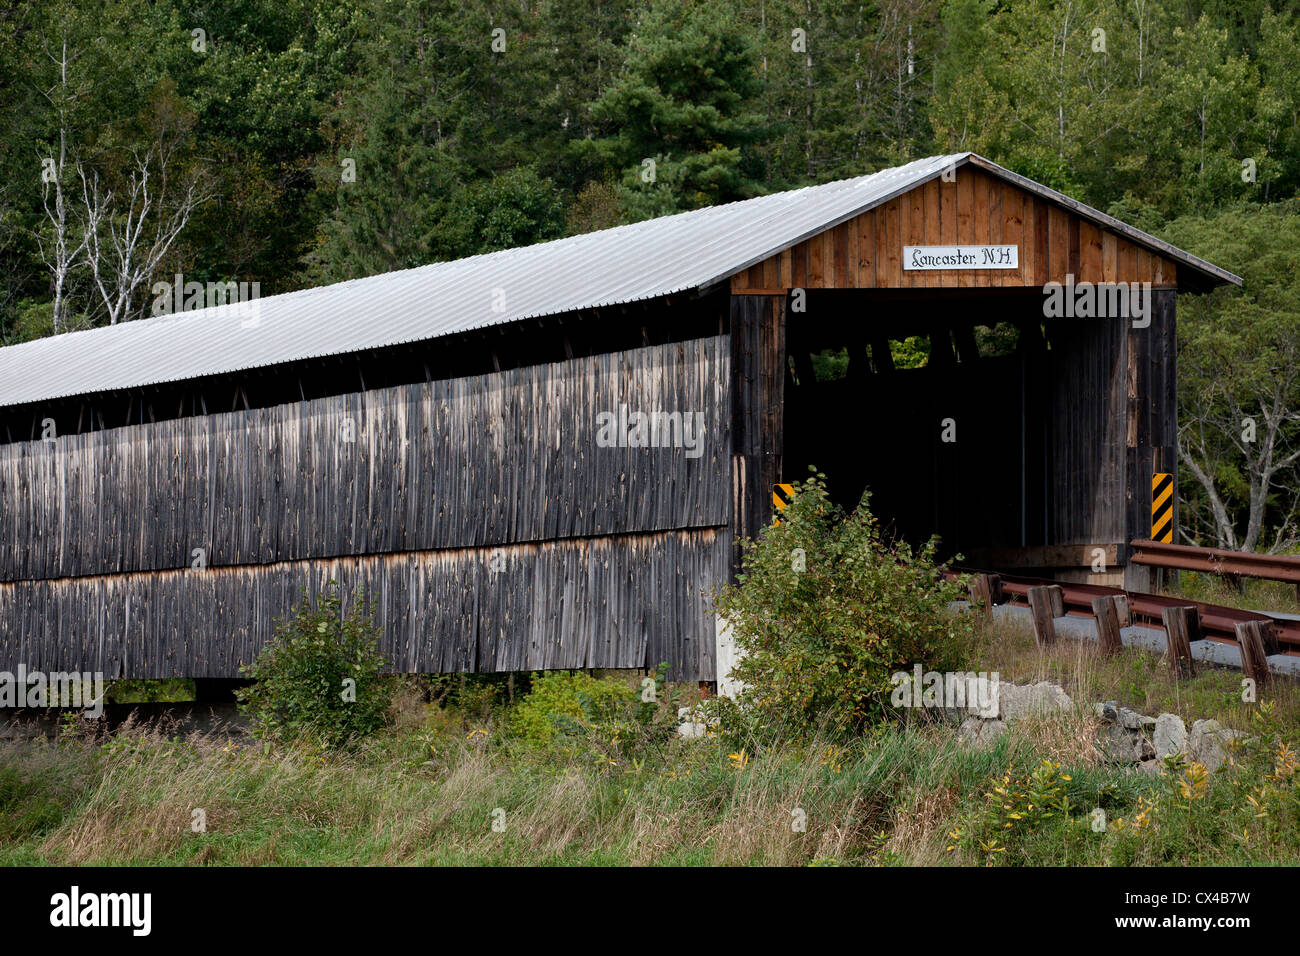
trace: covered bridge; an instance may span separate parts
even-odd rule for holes
[[[224,305],[0,348],[0,659],[35,670],[100,670],[110,677],[236,677],[299,597],[332,579],[373,594],[389,659],[408,672],[671,666],[674,679],[715,679],[715,625],[705,592],[733,573],[735,540],[769,521],[772,485],[819,467],[846,505],[870,486],[881,520],[907,538],[941,534],[946,548],[992,564],[1086,574],[1094,546],[1106,549],[1109,575],[1127,575],[1125,541],[1147,534],[1153,472],[1176,473],[1175,298],[1239,278],[974,154],[938,156],[866,176],[526,247],[266,298],[254,310]],[[1145,316],[1045,316],[1048,283],[1084,283],[1150,283]],[[895,360],[899,342],[929,350],[919,368]]]

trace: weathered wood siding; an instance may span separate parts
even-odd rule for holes
[[[1176,264],[1023,190],[976,169],[960,167],[953,183],[935,179],[848,221],[808,239],[732,277],[732,292],[768,294],[794,288],[815,289],[1040,287],[1049,281],[1064,282],[1067,274],[1092,282],[1150,282],[1161,289],[1177,287]],[[955,245],[1016,244],[1019,248],[1018,269],[909,271],[903,268],[902,254],[904,245]]]
[[[113,677],[234,677],[308,588],[316,592],[330,578],[374,594],[390,660],[403,671],[496,671],[537,668],[651,667],[668,660],[674,679],[713,680],[714,622],[704,593],[726,578],[731,550],[730,337],[718,336],[454,380],[343,395],[295,404],[0,446],[0,657],[46,670],[101,670]],[[618,413],[622,404],[632,412],[702,413],[704,426],[697,458],[684,447],[600,447],[598,413]],[[191,570],[195,548],[207,549],[207,569]]]
[[[725,339],[715,337],[453,380],[348,394],[268,408],[167,421],[0,447],[0,540],[19,544],[0,551],[0,580],[23,580],[191,567],[194,549],[206,549],[208,566],[262,564],[306,558],[400,552],[723,525],[728,523],[729,445]],[[689,458],[683,448],[598,448],[597,413],[630,411],[704,413],[702,455]]]
[[[1052,347],[1044,357],[1050,369],[1044,384],[1050,389],[1050,442],[1048,454],[1050,483],[1048,544],[1105,544],[1126,542],[1127,520],[1126,406],[1129,382],[1127,359],[1131,339],[1150,330],[1127,331],[1128,322],[1121,319],[1059,320],[1046,324]]]
[[[705,592],[726,579],[730,549],[727,530],[704,530],[559,541],[491,549],[458,549],[189,571],[150,572],[0,584],[0,646],[7,661],[45,670],[101,671],[108,677],[234,677],[270,638],[276,620],[300,600],[304,587],[314,594],[332,579],[350,595],[363,586],[371,595],[384,636],[383,651],[398,672],[483,672],[568,668],[641,668],[669,661],[673,680],[714,680],[714,625]]]
[[[1050,461],[1052,465],[1050,544],[1119,544],[1122,557],[1129,541],[1150,535],[1151,476],[1156,472],[1177,473],[1176,334],[1176,293],[1172,290],[1153,291],[1150,327],[1133,329],[1130,322],[1112,319],[1049,322],[1052,399]]]
[[[786,299],[780,296],[735,296],[732,300],[730,332],[731,357],[733,484],[732,530],[735,539],[757,537],[761,528],[771,520],[773,484],[786,479],[783,472],[786,353],[785,349]]]

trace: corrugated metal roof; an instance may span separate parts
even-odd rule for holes
[[[936,177],[947,167],[971,162],[1043,195],[1172,257],[1220,282],[1241,280],[1064,196],[967,153],[926,158],[867,176],[789,191],[534,245],[263,298],[254,324],[246,311],[230,305],[191,311],[46,338],[0,349],[0,407],[183,380],[425,340],[492,325],[651,298],[708,287],[780,251]]]
[[[1209,262],[1184,251],[1171,244],[1097,210],[1066,195],[1004,168],[976,154],[968,153],[964,161],[1025,190],[1042,197],[1098,225],[1194,270],[1201,281],[1192,284],[1196,291],[1203,291],[1224,283],[1242,285],[1242,278]]]

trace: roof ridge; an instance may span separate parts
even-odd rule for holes
[[[756,263],[931,180],[951,166],[971,164],[1175,259],[1211,282],[1240,281],[1237,277],[1049,188],[967,151],[926,157],[876,171],[536,243],[259,297],[259,320],[248,324],[242,302],[181,311],[104,327],[85,329],[0,348],[0,407],[213,376],[322,357],[392,347],[516,321],[657,298],[692,289],[708,289]]]

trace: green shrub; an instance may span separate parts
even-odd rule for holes
[[[515,698],[526,694],[529,688],[529,677],[527,673],[503,672],[499,673],[453,673],[429,675],[428,680],[429,695],[432,701],[439,706],[456,708],[469,717],[484,721],[500,706],[514,703]]]
[[[287,741],[303,735],[316,738],[329,747],[340,747],[370,734],[387,723],[394,690],[391,679],[380,674],[387,663],[378,650],[378,632],[372,620],[364,594],[358,596],[350,615],[343,617],[338,587],[333,581],[314,607],[306,594],[292,617],[280,623],[270,644],[261,651],[253,665],[245,665],[240,671],[256,683],[237,692],[242,711],[252,720],[257,735]]]
[[[508,730],[532,745],[544,749],[567,748],[571,750],[593,748],[605,752],[626,752],[643,742],[648,734],[666,735],[671,728],[665,715],[671,710],[671,701],[665,709],[658,700],[643,700],[643,693],[626,681],[610,678],[597,678],[585,673],[551,672],[532,675],[530,690],[510,712],[507,722]],[[666,665],[662,665],[655,679],[657,688],[665,688]]]
[[[850,515],[830,502],[823,475],[814,473],[806,482],[797,483],[795,498],[778,523],[763,529],[757,541],[745,541],[742,570],[735,585],[725,585],[713,594],[717,611],[729,619],[741,658],[731,675],[745,684],[739,708],[717,699],[710,706],[725,728],[803,733],[819,729],[831,735],[851,733],[889,712],[890,675],[921,663],[927,671],[955,669],[970,638],[974,615],[953,615],[948,603],[965,595],[962,581],[946,581],[934,559],[936,540],[917,550],[903,542],[887,541],[869,510],[867,494]]]
[[[191,701],[195,699],[195,688],[193,680],[181,678],[167,678],[163,679],[124,679],[112,681],[107,690],[107,698],[110,703],[123,704],[147,702],[166,702]]]

